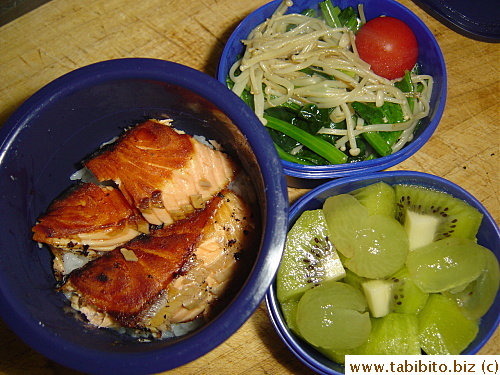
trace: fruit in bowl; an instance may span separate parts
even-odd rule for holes
[[[267,300],[275,326],[287,344],[307,365],[328,374],[341,372],[347,354],[407,355],[412,354],[474,354],[498,326],[498,309],[494,303],[498,293],[500,277],[498,246],[500,239],[496,223],[475,199],[455,185],[438,177],[415,172],[384,172],[369,176],[333,181],[315,189],[299,200],[291,210],[291,222],[284,254],[273,288],[268,292]],[[337,260],[334,268],[330,266],[332,258]],[[313,231],[305,229],[315,226],[320,229]]]

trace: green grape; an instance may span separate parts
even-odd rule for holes
[[[330,238],[338,251],[347,257],[351,257],[354,253],[354,248],[352,240],[357,230],[363,228],[362,220],[368,216],[368,210],[353,196],[346,194],[342,194],[327,198],[324,203],[323,210],[330,233]]]
[[[406,233],[401,224],[394,219],[387,216],[379,215],[375,215],[366,218],[363,221],[364,228],[358,230],[352,241],[355,250],[353,256],[345,260],[344,265],[355,273],[361,276],[371,278],[381,278],[389,276],[398,270],[404,265],[409,249],[408,241]]]
[[[472,282],[463,290],[457,293],[446,293],[447,296],[456,300],[463,313],[471,319],[479,319],[488,311],[493,304],[499,289],[500,275],[500,270],[498,260],[493,252],[486,250],[486,266],[477,279]]]
[[[344,256],[344,265],[359,276],[373,278],[380,278],[389,276],[398,270],[404,265],[409,249],[407,234],[402,225],[395,219],[385,215],[368,215],[368,210],[353,196],[346,194],[342,194],[327,198],[324,204],[323,209],[331,236],[332,241],[336,247]]]
[[[371,324],[369,314],[366,310],[367,306],[366,300],[361,292],[348,284],[333,281],[329,281],[304,293],[299,302],[296,313],[297,325],[302,337],[314,346],[328,349],[341,350],[354,348],[364,343],[367,339],[371,330]]]
[[[486,265],[486,253],[488,250],[471,240],[457,237],[451,237],[446,239],[440,240],[411,251],[408,256],[406,264],[410,274],[413,280],[422,291],[429,293],[443,292],[455,288],[461,288],[477,278],[482,272]]]

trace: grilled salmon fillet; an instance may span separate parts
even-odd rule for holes
[[[102,186],[91,183],[82,183],[73,186],[52,202],[45,213],[39,218],[37,224],[32,228],[34,240],[55,247],[68,251],[84,252],[89,250],[102,251],[108,251],[127,242],[138,235],[149,231],[149,225],[135,207],[130,206],[120,191],[110,186]]]
[[[231,182],[237,171],[236,165],[222,152],[211,148],[187,134],[172,128],[169,120],[149,120],[128,130],[117,140],[88,160],[84,164],[101,182],[111,180],[116,183],[131,205],[137,207],[148,222],[155,225],[168,224],[184,218],[196,209],[200,208],[211,198]]]
[[[39,218],[37,223],[32,229],[34,241],[48,245],[54,256],[53,267],[56,279],[61,280],[65,274],[71,270],[65,263],[76,264],[83,264],[90,259],[100,256],[100,252],[109,251],[129,241],[142,233],[149,233],[149,225],[138,210],[130,205],[120,191],[110,186],[102,186],[91,183],[79,183],[70,188],[52,202],[45,213]]]
[[[61,289],[69,296],[73,308],[85,314],[91,323],[100,327],[123,327],[143,329],[152,331],[168,329],[171,322],[192,320],[208,310],[212,302],[221,296],[226,288],[226,283],[238,268],[238,254],[245,251],[252,252],[251,240],[255,238],[255,227],[250,208],[231,190],[223,190],[207,203],[205,208],[197,210],[184,219],[136,238],[71,273]]]
[[[170,324],[187,322],[202,316],[206,322],[218,311],[217,307],[223,305],[216,302],[223,300],[240,286],[253,262],[258,238],[256,220],[249,207],[240,196],[231,191],[225,190],[223,200],[208,225],[204,228],[203,237],[193,254],[186,272],[172,280],[162,298],[150,312],[151,319],[145,319],[144,325],[150,332],[160,332],[169,329]]]

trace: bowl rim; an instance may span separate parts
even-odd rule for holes
[[[164,60],[145,58],[124,58],[97,62],[66,73],[43,87],[21,104],[0,129],[0,171],[3,167],[4,157],[20,134],[40,112],[50,107],[51,102],[85,87],[117,79],[139,79],[160,81],[184,87],[210,101],[228,116],[245,136],[249,143],[260,167],[265,190],[264,194],[265,204],[263,211],[263,231],[259,254],[249,277],[229,306],[216,317],[193,335],[189,334],[164,347],[150,351],[120,352],[104,352],[66,342],[58,337],[57,333],[37,322],[22,307],[19,297],[8,290],[8,277],[0,273],[0,315],[9,327],[28,345],[45,356],[70,368],[91,373],[108,373],[111,367],[121,373],[134,374],[161,372],[180,366],[206,354],[224,341],[245,323],[264,298],[278,266],[284,243],[288,217],[288,198],[286,182],[280,161],[274,147],[267,134],[259,129],[254,129],[257,118],[253,112],[247,110],[240,99],[214,78],[202,72],[180,64]],[[243,115],[244,122],[236,120]]]
[[[360,176],[338,178],[322,184],[309,191],[299,198],[291,207],[289,213],[289,228],[293,225],[294,221],[304,209],[305,204],[319,195],[323,195],[334,188],[347,186],[353,183],[375,180],[371,183],[385,179],[389,179],[395,177],[402,177],[407,180],[416,179],[421,181],[422,179],[434,187],[436,184],[442,187],[443,191],[453,190],[461,197],[467,197],[467,201],[476,208],[480,210],[483,215],[483,222],[487,221],[494,229],[497,239],[497,248],[500,243],[500,230],[497,223],[491,214],[476,197],[462,187],[447,179],[434,175],[422,172],[401,170],[395,171],[383,171]],[[267,293],[265,301],[272,324],[281,339],[293,354],[304,364],[320,374],[327,375],[343,375],[343,372],[339,372],[320,363],[307,352],[302,345],[309,345],[293,334],[284,321],[276,294],[276,280],[274,280]],[[467,347],[462,354],[470,355],[475,354],[482,348],[491,337],[500,323],[500,314],[498,314],[493,325],[493,329],[489,330],[474,347]],[[495,256],[499,257],[498,252]]]
[[[281,160],[286,175],[295,178],[316,180],[349,176],[360,171],[364,173],[377,172],[393,166],[405,160],[417,152],[429,140],[436,130],[443,115],[446,103],[448,87],[446,63],[441,49],[434,35],[427,25],[411,10],[394,0],[383,0],[388,4],[409,14],[422,30],[436,48],[438,61],[441,68],[442,84],[441,90],[437,95],[439,102],[432,119],[424,131],[417,137],[400,150],[387,156],[371,160],[333,165],[315,166],[303,165],[287,161]],[[283,0],[274,0],[261,6],[244,18],[234,30],[226,43],[217,68],[217,79],[225,85],[226,79],[224,72],[230,68],[229,58],[231,46],[241,42],[237,36],[246,28],[248,24],[256,18],[260,21],[262,17],[256,16],[263,12],[272,12]]]

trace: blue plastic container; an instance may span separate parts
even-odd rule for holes
[[[286,183],[279,158],[269,137],[251,110],[214,78],[193,69],[166,61],[146,59],[122,59],[98,63],[73,71],[48,84],[24,103],[0,130],[0,224],[2,231],[0,238],[0,315],[15,333],[30,346],[52,360],[86,373],[103,374],[145,374],[161,372],[180,366],[205,354],[228,338],[246,321],[263,300],[278,266],[286,233],[288,210]],[[196,332],[174,340],[141,343],[110,330],[90,328],[65,311],[66,302],[64,296],[54,290],[55,280],[52,271],[52,259],[48,249],[39,247],[31,238],[31,228],[50,202],[71,184],[70,175],[79,168],[79,162],[103,143],[120,134],[123,129],[146,119],[165,114],[172,116],[176,129],[218,140],[228,152],[238,159],[252,179],[259,202],[263,234],[255,263],[244,285],[228,306],[211,322]]]
[[[304,211],[321,208],[324,202],[328,197],[349,192],[368,185],[382,181],[390,185],[401,184],[407,184],[418,185],[446,192],[469,203],[481,212],[484,217],[477,236],[478,244],[490,248],[500,260],[500,232],[495,220],[474,196],[457,185],[445,179],[433,175],[417,172],[406,171],[376,172],[369,175],[337,179],[324,184],[310,191],[293,204],[290,210],[289,229]],[[284,342],[294,355],[306,365],[320,374],[329,375],[344,374],[344,367],[328,359],[288,329],[284,320],[276,295],[276,286],[274,282],[266,297],[266,301],[273,325]],[[497,328],[500,322],[500,295],[497,295],[495,302],[486,315],[482,317],[479,332],[475,339],[462,354],[475,354],[488,340]]]
[[[352,176],[380,171],[400,163],[408,158],[420,149],[429,139],[436,129],[443,114],[447,93],[447,79],[445,62],[440,48],[434,36],[427,26],[410,10],[393,0],[337,0],[333,3],[342,9],[349,6],[357,7],[358,4],[363,4],[367,20],[383,15],[399,18],[410,26],[416,36],[419,47],[418,63],[420,64],[422,73],[432,75],[434,79],[434,87],[431,99],[431,110],[429,116],[422,120],[413,140],[398,152],[378,159],[347,164],[320,166],[312,166],[302,165],[282,160],[282,162],[289,186],[301,188],[311,188],[332,178]],[[223,51],[218,67],[217,78],[220,82],[225,83],[230,68],[236,60],[244,51],[244,46],[240,41],[247,38],[251,30],[271,16],[282,0],[275,0],[261,7],[249,15],[239,24],[230,37]],[[319,0],[295,1],[293,6],[289,8],[288,13],[297,13],[308,8],[318,9]]]

